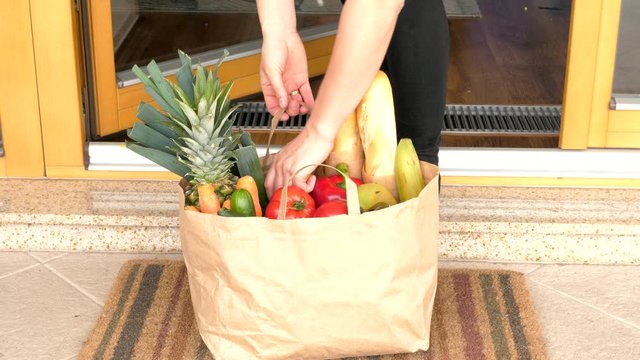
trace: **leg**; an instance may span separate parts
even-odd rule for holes
[[[449,49],[449,36],[447,20],[442,0],[405,0],[405,4],[401,12],[382,68],[389,77],[393,90],[398,138],[407,137],[411,138],[420,159],[437,165],[439,148],[447,91],[447,72]]]

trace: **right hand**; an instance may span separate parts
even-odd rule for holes
[[[317,166],[305,166],[319,164],[323,163],[333,148],[333,142],[325,140],[312,126],[306,126],[294,139],[287,144],[277,153],[272,156],[270,165],[265,177],[265,186],[268,196],[271,197],[274,192],[285,185],[294,185],[302,189],[307,192],[311,192],[315,184],[315,176],[312,174]],[[297,170],[301,170],[300,172],[296,174]],[[291,180],[290,184],[286,183]]]
[[[308,113],[314,105],[314,99],[309,82],[305,49],[301,39],[295,31],[284,36],[268,37],[263,38],[262,55],[260,69],[260,77],[261,85],[268,111],[274,116],[282,107],[287,111],[282,116],[281,121],[285,121],[291,116]],[[298,94],[291,95],[295,90]]]

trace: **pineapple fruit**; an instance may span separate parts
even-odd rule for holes
[[[202,212],[216,213],[224,200],[233,192],[237,178],[233,173],[234,159],[234,151],[241,135],[232,133],[232,124],[238,107],[230,105],[229,94],[233,82],[222,86],[217,75],[217,70],[224,57],[208,72],[199,64],[193,76],[191,58],[180,50],[179,55],[182,65],[176,74],[177,84],[169,81],[164,77],[155,61],[151,61],[147,67],[148,75],[137,66],[133,66],[133,71],[143,83],[146,91],[160,107],[162,112],[144,102],[140,104],[137,115],[141,122],[136,122],[133,128],[128,131],[128,137],[134,141],[126,143],[128,148],[164,167],[189,181],[190,186],[186,190],[187,205],[197,205]]]

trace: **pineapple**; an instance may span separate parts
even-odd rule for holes
[[[135,123],[133,128],[128,131],[128,137],[136,142],[126,144],[128,148],[188,180],[191,186],[187,190],[186,194],[191,203],[195,202],[195,194],[193,189],[198,189],[198,204],[202,212],[217,212],[222,201],[233,192],[237,176],[233,174],[234,158],[233,150],[237,147],[239,136],[232,133],[232,125],[238,106],[230,106],[229,95],[233,82],[222,86],[217,76],[217,70],[224,56],[212,70],[206,71],[200,64],[196,68],[196,74],[193,76],[191,59],[180,50],[179,55],[182,65],[176,74],[177,84],[166,80],[153,59],[147,66],[149,77],[137,66],[133,66],[133,71],[145,85],[145,89],[163,111],[162,113],[143,101],[138,108],[138,118],[143,121]]]

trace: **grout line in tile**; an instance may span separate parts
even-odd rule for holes
[[[0,279],[2,279],[21,273],[30,270],[39,266],[43,264],[39,263],[36,263],[38,264],[33,264],[23,268],[7,273],[3,275],[0,275]]]
[[[637,330],[640,330],[640,325],[634,323],[630,321],[616,315],[610,313],[598,307],[576,297],[555,288],[535,280],[529,278],[528,280],[546,288],[555,292],[561,295],[579,303],[599,312],[602,314],[619,321]]]
[[[540,269],[545,265],[542,264],[538,264],[537,266],[523,274],[526,276],[531,274],[536,271]]]
[[[52,272],[67,283],[80,292],[88,298],[93,302],[101,307],[104,307],[104,303],[102,302],[94,296],[83,289],[68,278],[59,272],[49,265],[47,264],[43,264],[43,266]]]
[[[46,260],[43,260],[31,252],[28,252],[28,256],[29,255],[36,260],[42,264],[44,264],[56,259],[58,259],[67,255],[69,254],[65,252],[64,252],[57,255]]]

